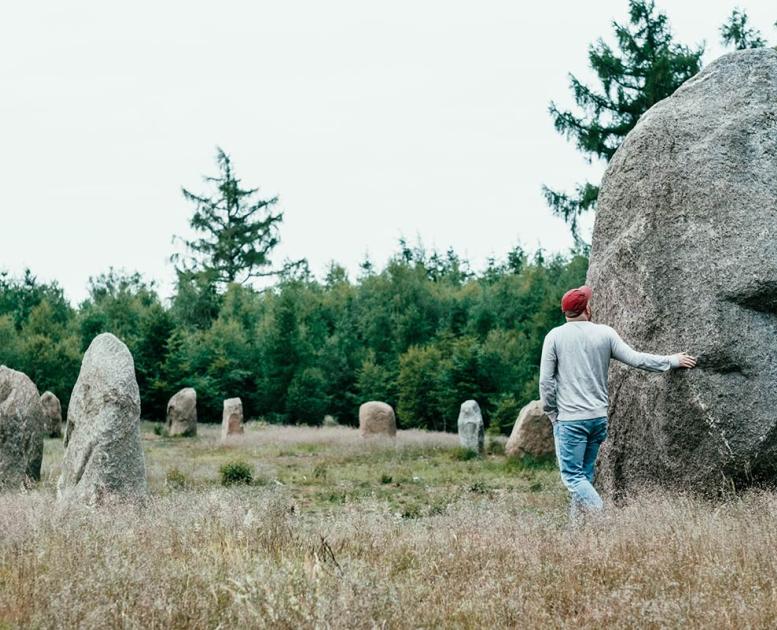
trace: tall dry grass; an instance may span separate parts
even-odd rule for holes
[[[429,518],[401,519],[379,502],[369,500],[341,506],[327,513],[301,511],[285,487],[185,491],[152,498],[145,506],[115,505],[96,510],[55,504],[48,490],[0,497],[0,627],[161,628],[435,628],[605,628],[777,628],[777,496],[757,493],[719,506],[676,495],[648,494],[577,530],[567,526],[563,508],[544,510],[540,495],[528,493],[473,494]]]

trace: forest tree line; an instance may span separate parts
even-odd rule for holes
[[[357,279],[350,280],[344,268],[333,263],[324,278],[316,280],[303,263],[284,273],[273,287],[262,291],[233,282],[220,291],[196,277],[181,276],[174,296],[166,302],[142,276],[111,271],[90,280],[87,299],[74,309],[56,283],[41,283],[28,271],[23,278],[0,277],[0,362],[29,374],[41,391],[52,390],[66,406],[86,348],[96,335],[107,330],[125,341],[134,356],[144,418],[162,420],[169,397],[184,386],[196,388],[201,421],[219,421],[223,398],[241,396],[247,416],[274,422],[320,424],[328,414],[345,424],[356,424],[359,403],[381,399],[396,407],[399,426],[454,431],[460,403],[473,397],[494,429],[508,430],[522,405],[537,397],[537,374],[543,335],[563,319],[558,304],[563,291],[584,281],[588,259],[580,253],[547,257],[540,251],[530,256],[517,247],[501,261],[491,261],[482,273],[471,273],[466,262],[453,252],[431,254],[403,243],[380,271],[365,261]]]

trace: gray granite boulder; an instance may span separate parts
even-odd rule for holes
[[[62,437],[62,413],[61,404],[56,395],[49,391],[45,391],[41,396],[41,402],[44,412],[44,431],[47,436],[53,438],[57,438]]]
[[[510,436],[505,447],[505,454],[510,457],[522,457],[527,456],[538,458],[553,456],[555,451],[552,424],[549,418],[543,411],[541,402],[537,400],[529,403],[522,408],[517,418]]]
[[[223,405],[222,432],[222,439],[226,439],[230,435],[241,434],[244,432],[243,421],[243,408],[241,398],[232,398],[224,400]]]
[[[359,429],[362,437],[369,437],[379,435],[394,437],[397,430],[395,414],[393,408],[386,403],[377,401],[369,401],[361,405],[359,409]]]
[[[662,354],[684,350],[700,358],[696,370],[651,374],[612,363],[610,375],[610,437],[602,451],[600,472],[604,487],[619,494],[647,484],[689,489],[712,495],[753,483],[777,483],[777,229],[777,51],[770,49],[737,51],[720,58],[642,116],[609,164],[602,184],[593,236],[588,282],[593,288],[592,308],[595,321],[613,326],[635,349]]]
[[[40,479],[44,434],[44,414],[37,387],[25,374],[0,365],[0,488],[20,488]]]
[[[132,356],[124,343],[111,334],[103,333],[94,339],[85,353],[78,378],[69,402],[65,434],[65,452],[58,487],[58,497],[71,498],[89,503],[98,503],[110,498],[141,498],[147,491],[144,456],[140,436],[140,400]]]
[[[175,437],[188,437],[197,435],[197,397],[195,389],[189,387],[181,390],[174,395],[168,402],[166,413],[166,430],[169,435]]]
[[[484,426],[482,414],[478,403],[474,400],[468,400],[461,405],[457,423],[460,445],[464,448],[478,452],[482,452],[484,445]]]

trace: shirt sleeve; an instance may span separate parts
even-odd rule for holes
[[[617,360],[632,367],[655,372],[662,372],[670,369],[679,367],[679,361],[674,355],[657,355],[638,352],[633,349],[623,341],[615,330],[610,329],[611,349],[611,356]]]
[[[556,395],[556,372],[557,358],[555,350],[555,345],[552,337],[549,335],[544,339],[540,368],[539,393],[544,413],[555,423],[557,419],[558,413]]]

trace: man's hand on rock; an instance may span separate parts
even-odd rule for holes
[[[678,363],[678,368],[690,369],[695,367],[697,363],[696,358],[684,352],[682,352],[675,355]]]

